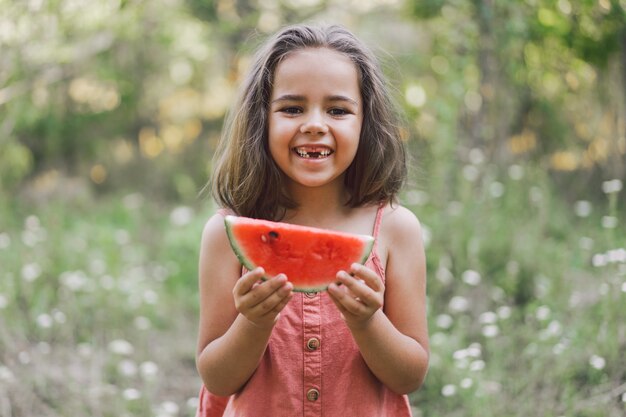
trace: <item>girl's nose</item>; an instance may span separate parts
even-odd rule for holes
[[[314,113],[309,116],[303,123],[300,128],[301,133],[312,134],[324,134],[328,132],[328,126],[324,121],[322,116],[318,113]]]

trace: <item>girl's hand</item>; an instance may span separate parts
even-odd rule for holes
[[[370,269],[360,264],[353,264],[350,271],[353,276],[344,271],[340,271],[337,275],[338,281],[344,285],[339,285],[335,283],[329,285],[328,292],[331,298],[340,311],[349,328],[363,328],[372,317],[383,305],[385,288],[383,283],[376,273]]]
[[[284,274],[280,274],[272,278],[265,281],[260,281],[264,273],[263,268],[259,267],[246,273],[238,280],[233,289],[233,295],[236,309],[241,314],[247,318],[249,322],[257,327],[267,329],[272,328],[278,319],[279,314],[291,298],[293,286]]]

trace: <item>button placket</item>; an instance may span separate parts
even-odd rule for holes
[[[321,415],[321,387],[322,385],[321,374],[321,297],[316,293],[305,293],[305,297],[302,298],[303,302],[303,351],[304,390],[303,394],[304,398],[304,417],[312,417]]]

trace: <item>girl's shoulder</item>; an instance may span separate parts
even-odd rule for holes
[[[399,245],[408,245],[409,247],[422,246],[422,227],[420,222],[416,215],[409,209],[398,204],[390,204],[385,206],[381,218],[378,238],[384,248],[388,250],[393,248],[397,249]]]
[[[392,233],[413,233],[421,230],[421,224],[415,213],[403,206],[398,204],[389,204],[384,207],[381,222],[381,232]]]
[[[232,252],[226,231],[224,220],[225,216],[229,213],[219,210],[206,220],[202,233],[201,241],[202,250],[201,255],[214,254],[219,254],[217,256],[228,255]]]

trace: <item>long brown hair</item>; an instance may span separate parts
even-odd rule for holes
[[[214,170],[211,182],[213,196],[219,204],[242,216],[275,220],[280,220],[284,215],[286,209],[298,207],[287,194],[283,186],[283,174],[271,158],[268,143],[268,114],[274,74],[278,64],[291,52],[307,48],[327,48],[343,54],[350,58],[357,68],[363,105],[363,121],[358,149],[354,159],[345,174],[345,185],[350,197],[347,206],[356,207],[373,203],[393,202],[406,177],[406,152],[400,136],[399,120],[382,72],[377,60],[370,50],[345,28],[336,25],[324,27],[304,25],[293,25],[285,28],[273,36],[258,50],[248,75],[242,84],[239,97],[227,118],[224,131],[214,158]]]

